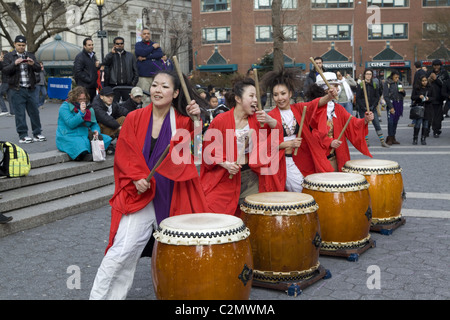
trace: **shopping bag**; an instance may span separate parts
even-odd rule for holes
[[[103,140],[99,140],[98,137],[94,137],[91,141],[91,147],[92,151],[93,161],[97,162],[106,160],[106,153],[105,149],[104,142]]]

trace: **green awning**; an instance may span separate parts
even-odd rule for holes
[[[209,64],[207,65],[199,65],[195,68],[199,71],[204,72],[231,72],[229,73],[234,72],[238,70],[238,65],[236,64],[220,64],[212,65],[214,64]]]

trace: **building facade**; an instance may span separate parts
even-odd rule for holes
[[[449,53],[450,41],[448,35],[450,22],[450,0],[443,0],[283,0],[281,18],[285,40],[284,44],[285,66],[296,66],[308,71],[311,67],[309,57],[323,56],[325,68],[333,71],[340,70],[358,77],[367,68],[373,68],[377,75],[388,75],[391,69],[396,69],[401,73],[402,81],[408,84],[415,71],[414,63],[419,60],[424,65],[431,65],[432,59],[439,58],[449,67]],[[244,73],[249,69],[261,63],[265,56],[270,56],[273,50],[271,0],[253,0],[249,1],[229,0],[192,0],[192,19],[194,62],[196,70],[203,71],[229,70]]]
[[[95,1],[78,1],[79,6],[70,0],[54,1],[55,5],[44,14],[50,18],[57,16],[53,26],[66,26],[73,32],[63,32],[57,36],[63,41],[81,47],[85,37],[92,37],[95,51],[99,60],[101,60],[101,41],[103,41],[103,56],[112,50],[113,40],[117,35],[123,37],[125,41],[125,50],[134,52],[134,47],[139,38],[143,26],[151,29],[151,40],[160,44],[162,49],[169,57],[176,54],[183,72],[187,73],[192,70],[191,29],[191,0],[130,0],[122,6],[118,6],[125,0],[105,0],[102,9],[102,28],[106,33],[106,38],[99,38],[97,33],[100,29],[99,10]],[[21,17],[23,22],[27,20],[24,8],[28,1],[7,1]],[[20,33],[16,25],[5,16],[4,23],[8,25],[8,30],[13,38]],[[4,37],[0,43],[4,50],[10,50],[11,47]],[[44,44],[54,41],[55,36],[51,36]],[[83,21],[90,21],[84,24],[80,22],[84,13]],[[87,4],[89,5],[85,12]]]

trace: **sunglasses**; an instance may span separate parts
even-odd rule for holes
[[[115,45],[124,45],[123,41],[122,43],[115,43]]]

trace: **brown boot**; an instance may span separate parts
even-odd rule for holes
[[[392,145],[393,141],[393,137],[391,136],[387,136],[386,140],[386,144],[390,146]]]
[[[395,138],[395,136],[391,137],[393,138],[392,144],[400,144],[400,142],[398,142]]]

